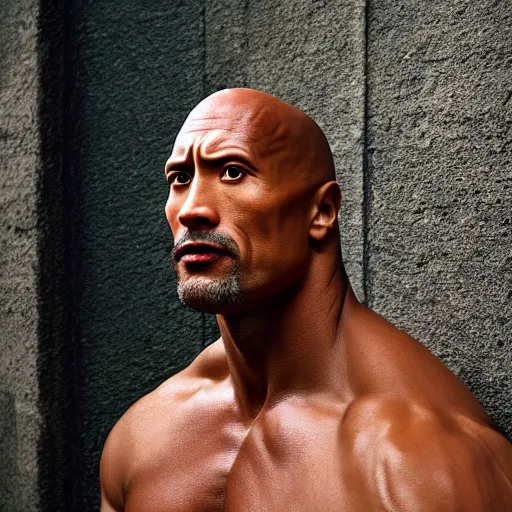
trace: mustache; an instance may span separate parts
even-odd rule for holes
[[[228,235],[221,232],[209,231],[190,232],[188,229],[184,234],[175,244],[171,252],[170,256],[173,263],[176,263],[175,254],[183,245],[189,242],[203,242],[216,244],[222,246],[225,250],[233,255],[238,260],[240,253],[238,246],[231,236]]]

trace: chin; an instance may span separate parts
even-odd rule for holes
[[[191,308],[201,312],[217,314],[225,314],[238,311],[242,308],[244,301],[240,289],[239,279],[235,276],[230,276],[225,278],[215,279],[203,277],[191,277],[178,281],[178,297],[183,304]]]

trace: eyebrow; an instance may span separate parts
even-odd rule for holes
[[[166,174],[173,170],[181,170],[189,166],[188,161],[189,160],[183,159],[182,160],[168,161],[166,162],[165,167],[165,172]]]
[[[257,171],[256,167],[250,162],[248,158],[238,153],[229,153],[225,156],[211,156],[201,157],[199,161],[204,161],[212,165],[220,166],[230,161],[238,161],[251,171],[256,173]],[[168,161],[165,166],[165,172],[166,174],[174,170],[183,170],[191,167],[189,158],[182,159],[179,159]]]

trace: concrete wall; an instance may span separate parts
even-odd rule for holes
[[[37,371],[39,314],[37,286],[39,270],[38,251],[38,216],[37,212],[40,159],[38,112],[38,76],[37,33],[38,3],[30,0],[21,1],[9,0],[0,3],[0,117],[0,461],[0,509],[8,511],[29,511],[38,509],[38,460],[37,456],[41,419],[38,407],[39,391]]]
[[[366,282],[370,306],[423,342],[465,382],[510,436],[512,432],[512,105],[511,97],[512,6],[510,2],[480,1],[414,3],[381,0],[370,2],[368,50],[368,178],[370,193],[367,209],[368,234]]]
[[[431,348],[471,387],[502,428],[512,435],[511,384],[511,291],[510,188],[512,177],[510,127],[511,91],[509,85],[511,7],[504,2],[401,3],[378,0],[246,1],[241,0],[135,1],[9,2],[2,3],[0,39],[7,51],[0,56],[2,120],[0,202],[0,333],[1,337],[0,439],[0,510],[96,510],[98,506],[98,460],[104,440],[114,422],[131,403],[184,366],[217,335],[214,318],[185,310],[177,301],[168,253],[173,244],[163,213],[167,190],[162,169],[174,138],[188,111],[207,94],[226,87],[249,86],[275,94],[305,110],[322,125],[332,146],[342,189],[341,236],[347,269],[359,297]]]

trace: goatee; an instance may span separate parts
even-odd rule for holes
[[[178,283],[177,290],[179,299],[184,305],[203,312],[214,313],[218,312],[219,307],[223,308],[243,304],[243,297],[241,291],[241,274],[239,260],[239,248],[231,237],[222,233],[208,231],[192,233],[188,230],[175,245],[171,253],[171,260],[176,271]],[[220,277],[209,277],[202,275],[182,277],[178,271],[175,256],[176,252],[184,243],[191,242],[207,242],[222,246],[234,261],[226,274]]]

